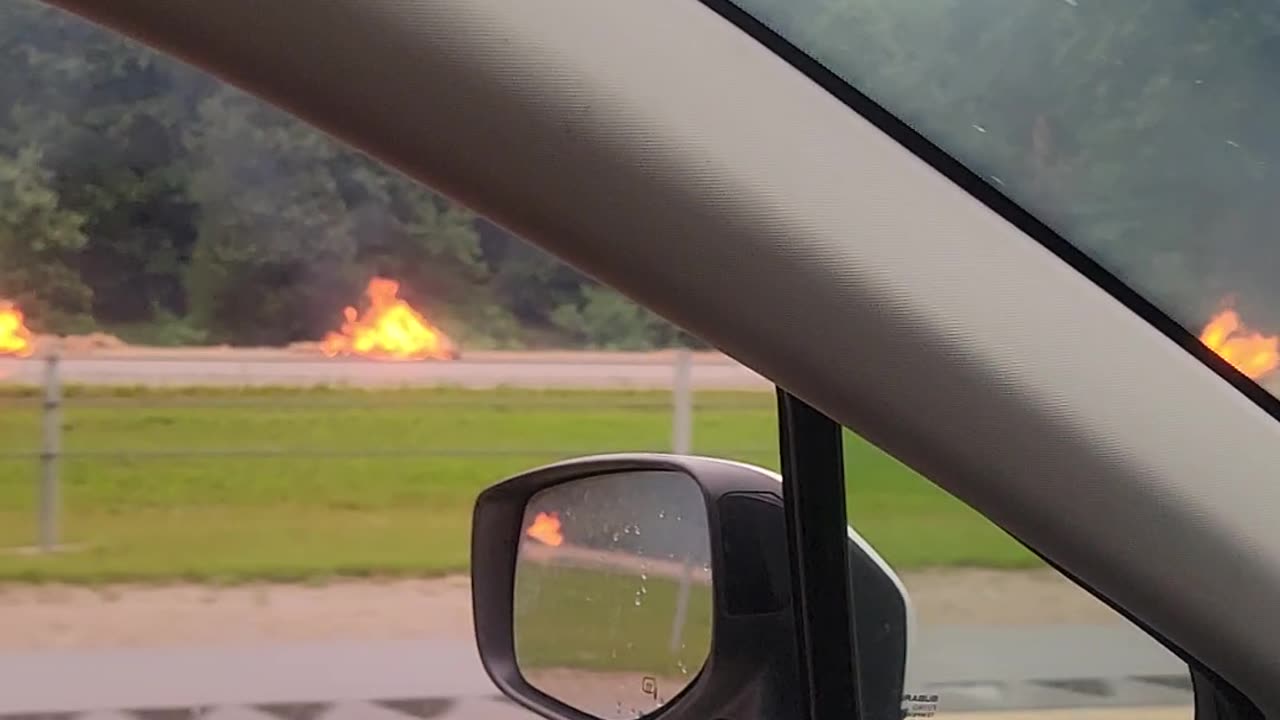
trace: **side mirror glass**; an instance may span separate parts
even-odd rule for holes
[[[701,489],[691,476],[673,471],[641,470],[584,477],[544,489],[532,495],[525,508],[514,574],[513,619],[515,662],[523,678],[534,688],[581,711],[600,718],[639,717],[656,711],[691,685],[710,655],[712,614],[710,541],[706,504]]]

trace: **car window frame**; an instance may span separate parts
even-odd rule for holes
[[[667,310],[678,317],[683,316],[691,316],[687,307],[681,307],[676,301],[671,299],[663,300],[658,291],[658,286],[641,287],[639,281],[633,278],[629,280],[618,273],[617,266],[610,266],[604,262],[604,255],[591,255],[588,251],[584,250],[584,246],[574,247],[567,241],[562,241],[557,244],[558,253],[581,263],[588,268],[600,269],[600,273],[605,274],[605,279],[612,278],[627,291],[629,295],[648,300],[648,304],[653,306],[660,311]],[[330,105],[330,117],[324,120],[313,101],[309,112],[306,105],[298,95],[290,95],[277,85],[274,89],[264,85],[260,85],[256,87],[260,95],[273,98],[284,105],[291,105],[295,108],[302,108],[297,113],[311,119],[311,123],[324,121],[333,132],[340,136],[355,137],[357,142],[361,140],[355,126],[345,126],[341,123],[335,123],[332,116],[334,109]],[[466,197],[469,191],[471,199],[483,199],[475,186],[468,186],[457,177],[458,168],[444,168],[440,167],[428,168],[421,164],[421,158],[416,158],[417,164],[408,163],[408,159],[401,156],[400,160],[407,164],[414,174],[421,179],[433,177],[439,178],[448,172],[454,172],[452,182],[430,183],[446,192],[457,193]],[[523,233],[534,240],[543,242],[547,245],[553,245],[549,238],[542,233],[547,232],[547,224],[540,228],[536,227],[535,218],[531,218],[529,214],[521,215],[520,211],[513,206],[508,204],[505,212],[501,209],[492,214],[501,219],[505,219],[518,225],[522,224],[536,232]],[[234,75],[240,72],[242,81],[250,76],[250,70],[244,65],[235,65],[225,56],[220,60],[222,72]],[[399,152],[406,150],[402,147],[394,147],[386,145],[376,146],[376,138],[366,137],[362,138],[366,147],[381,151],[384,155],[395,156]],[[739,355],[749,360],[754,359],[765,365],[763,355],[758,349],[754,350],[743,345],[737,345],[736,349]],[[120,12],[115,9],[90,9],[82,5],[81,10],[90,14]],[[148,32],[153,32],[157,29],[153,27],[148,31],[144,22],[140,32],[140,26],[129,26],[125,23],[125,27],[133,27],[134,31],[146,37]],[[798,378],[793,369],[792,372],[786,374],[788,381],[801,387],[805,386]],[[165,28],[174,33],[165,42],[172,42],[174,37],[181,34],[171,28]],[[210,37],[217,34],[209,28],[201,28],[201,33],[207,33]],[[207,47],[205,47],[206,55],[204,59],[211,65],[219,65],[207,55]],[[491,206],[495,201],[496,191],[489,193],[488,197]],[[772,363],[775,372],[781,372],[780,366],[775,359]],[[885,440],[888,446],[895,446],[895,442],[890,442],[894,438],[889,438]],[[845,408],[845,418],[849,418],[849,409]],[[68,0],[62,5],[77,5]],[[919,454],[915,454],[914,460],[920,461]],[[811,385],[808,390],[812,393],[816,390]],[[160,35],[151,35],[153,41]],[[912,456],[911,452],[905,452],[905,456]],[[897,443],[896,448],[902,448],[901,443]],[[885,438],[887,434],[881,433],[881,438]],[[698,325],[690,323],[696,330]],[[275,81],[279,82],[280,77],[276,76]],[[309,88],[313,93],[316,88]],[[183,46],[183,50],[190,50]],[[987,505],[988,511],[992,507]],[[971,192],[968,197],[973,197]],[[159,44],[164,45],[164,41]],[[863,419],[865,425],[865,415]]]

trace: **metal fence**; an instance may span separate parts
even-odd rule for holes
[[[625,361],[598,354],[589,362],[531,357],[519,359],[491,358],[467,362],[408,364],[359,360],[292,358],[266,354],[248,358],[232,353],[223,358],[155,355],[147,358],[97,357],[66,357],[55,351],[42,357],[0,362],[0,372],[10,383],[30,387],[38,377],[39,392],[28,399],[39,402],[40,438],[38,450],[11,449],[0,454],[10,460],[34,459],[38,463],[35,550],[43,553],[57,549],[62,539],[62,465],[70,459],[106,463],[127,459],[295,457],[332,458],[411,457],[561,457],[594,452],[599,448],[573,447],[532,449],[495,445],[483,447],[386,448],[361,447],[358,441],[345,448],[274,449],[245,447],[193,448],[117,447],[67,448],[63,440],[67,409],[108,406],[131,410],[157,407],[155,397],[67,392],[67,387],[124,386],[215,388],[290,385],[300,391],[309,387],[384,389],[396,387],[495,389],[656,390],[670,393],[667,400],[656,399],[651,392],[634,400],[614,397],[609,408],[670,412],[670,447],[608,448],[631,450],[665,450],[684,455],[694,450],[695,388],[726,391],[768,390],[769,384],[730,360],[679,351],[654,359]],[[278,409],[283,400],[269,396],[203,395],[195,392],[159,403],[160,407],[233,407]],[[288,401],[307,408],[353,409],[349,395],[326,398],[323,392]],[[553,399],[525,402],[512,409],[588,408],[593,406]],[[768,452],[767,448],[716,448],[718,454],[749,456]],[[444,402],[475,406],[465,393]]]

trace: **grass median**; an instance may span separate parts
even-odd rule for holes
[[[520,470],[576,454],[666,449],[670,441],[669,395],[659,392],[288,389],[69,389],[63,414],[61,534],[70,551],[45,556],[0,550],[0,581],[190,581],[311,580],[342,576],[430,576],[466,570],[471,503],[482,488]],[[1028,553],[979,516],[865,442],[850,436],[846,448],[850,506],[854,525],[899,569],[952,566],[1019,567],[1037,564]],[[0,549],[30,545],[36,537],[41,412],[36,391],[0,387]],[[695,451],[777,467],[773,396],[760,393],[699,393],[695,404]]]
[[[518,569],[515,591],[513,630],[517,662],[523,670],[567,669],[601,671],[647,671],[655,676],[674,678],[698,673],[710,652],[713,603],[709,585],[691,585],[686,603],[686,620],[677,632],[673,627],[677,613],[679,581],[660,577],[640,577],[633,573],[525,563]],[[678,638],[676,648],[670,647],[673,634]]]

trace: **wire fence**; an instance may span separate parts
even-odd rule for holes
[[[746,459],[771,457],[777,449],[757,433],[734,433],[745,417],[773,416],[769,386],[725,360],[697,360],[691,352],[679,351],[662,360],[621,361],[602,356],[584,364],[567,359],[494,359],[469,363],[433,363],[424,369],[447,378],[474,376],[472,382],[409,381],[415,364],[295,360],[305,370],[290,376],[291,364],[272,356],[253,360],[168,357],[147,360],[66,358],[56,352],[23,361],[8,360],[10,385],[0,404],[8,416],[10,442],[0,445],[0,461],[35,464],[35,549],[46,553],[63,542],[64,471],[69,463],[87,463],[98,470],[125,463],[150,467],[201,460],[341,461],[415,459],[450,461],[525,459],[531,464],[584,454],[621,451],[668,451],[684,455],[695,451],[695,413],[706,419],[710,436],[702,452]],[[415,414],[428,409],[439,421],[419,438],[387,435],[397,422],[413,423]],[[266,415],[278,420],[272,428],[290,427],[289,438],[254,435],[249,421]],[[246,382],[233,383],[215,369],[231,364]],[[207,372],[215,381],[200,382]],[[314,434],[299,426],[316,426]]]

